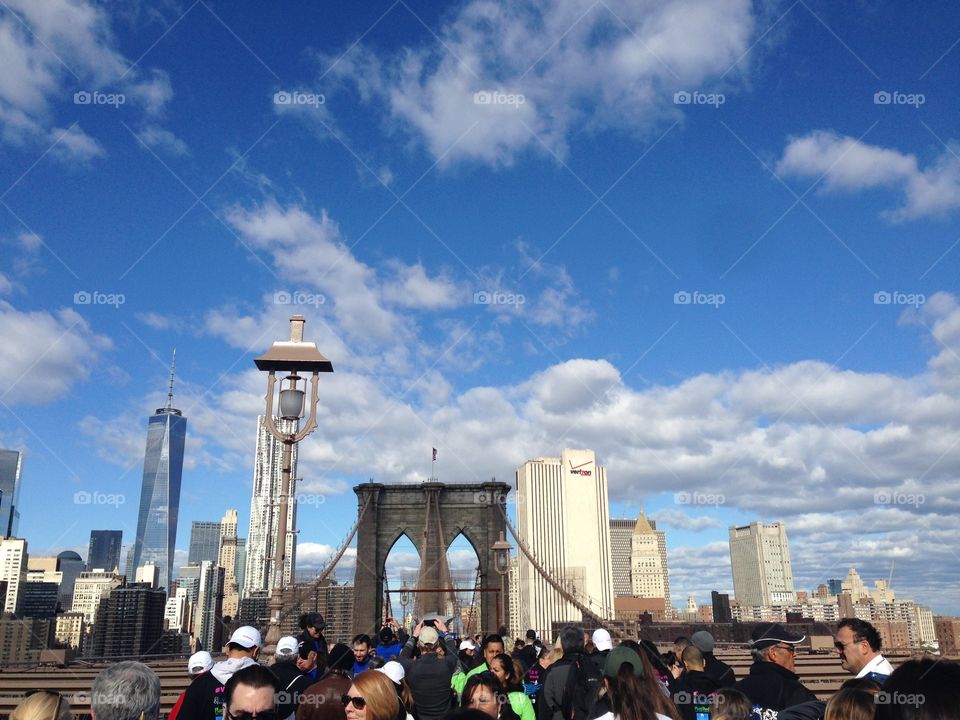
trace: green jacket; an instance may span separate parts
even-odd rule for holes
[[[456,691],[458,699],[459,700],[468,679],[477,673],[488,671],[488,667],[485,662],[480,665],[472,669],[468,673],[459,672],[455,673],[451,680],[451,687]]]

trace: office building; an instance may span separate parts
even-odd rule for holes
[[[223,596],[224,570],[220,566],[205,560],[201,565],[198,599],[193,616],[193,635],[202,648],[213,651],[219,650],[223,644],[222,632],[223,618],[222,608]]]
[[[90,571],[101,569],[110,571],[119,569],[121,552],[122,530],[92,530],[90,535],[87,564],[85,570]]]
[[[792,569],[785,525],[780,521],[767,526],[758,521],[746,526],[729,528],[729,544],[733,576],[735,600],[742,606],[772,606],[791,605],[796,602]]]
[[[90,654],[96,657],[141,656],[161,653],[158,644],[163,631],[163,616],[166,597],[163,589],[152,588],[145,584],[134,584],[113,589],[100,603],[96,613]]]
[[[228,509],[219,524],[221,529],[218,564],[224,571],[223,617],[235,618],[239,608],[239,590],[236,571],[237,567],[237,509]]]
[[[188,564],[201,564],[206,561],[217,564],[219,556],[221,528],[220,522],[206,521],[192,521],[188,559]]]
[[[656,530],[654,522],[647,519],[642,510],[635,523],[631,537],[631,596],[641,598],[663,598],[665,610],[670,611],[671,603],[666,547],[665,532]]]
[[[283,444],[271,435],[264,425],[264,416],[259,416],[249,528],[246,546],[246,563],[243,594],[271,591],[275,585],[273,566],[277,539],[280,504]],[[295,575],[296,491],[291,487],[287,517],[287,531],[284,559],[283,586],[292,585]],[[296,423],[275,418],[276,426],[285,432],[296,430]],[[296,477],[297,447],[296,443],[292,450],[292,476]]]
[[[80,648],[85,629],[84,617],[82,613],[76,612],[69,612],[56,615],[55,636],[56,641],[65,647],[76,649]]]
[[[50,618],[55,617],[59,606],[59,586],[56,582],[33,581],[26,581],[21,584],[19,604],[19,613],[25,617],[36,618]]]
[[[712,618],[712,622],[717,623],[728,623],[732,622],[732,617],[730,601],[728,594],[722,594],[715,590],[711,591]]]
[[[21,479],[23,455],[22,451],[16,450],[0,449],[0,533],[5,537],[16,537],[18,532],[19,518],[19,499]]]
[[[76,580],[84,570],[86,564],[77,552],[66,550],[57,555],[57,569],[61,574],[59,597],[61,607],[65,609],[71,607]]]
[[[603,617],[612,617],[614,610],[613,580],[606,469],[597,464],[593,450],[564,449],[560,458],[540,457],[522,464],[516,471],[517,525],[519,538],[557,582],[582,605]],[[533,629],[547,637],[554,621],[582,621],[582,612],[545,580],[522,552],[519,570],[521,606],[520,626]]]
[[[172,574],[177,528],[187,419],[173,405],[173,389],[174,371],[172,366],[171,371],[167,407],[159,408],[149,419],[136,536],[127,558],[126,573],[128,579],[134,581],[137,567],[154,562],[160,569],[159,586],[165,588],[169,587]]]
[[[27,541],[19,538],[6,537],[0,540],[0,581],[4,582],[6,589],[3,606],[3,611],[7,613],[18,613],[19,607],[21,584],[26,581],[27,567]]]
[[[71,609],[72,613],[81,613],[87,626],[95,622],[98,606],[104,596],[125,583],[124,577],[111,571],[82,572],[75,584]]]
[[[613,589],[615,597],[623,597],[632,595],[631,572],[632,536],[636,521],[629,519],[610,519],[611,563],[613,575]]]

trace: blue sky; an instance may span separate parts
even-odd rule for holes
[[[939,612],[960,612],[956,474],[960,465],[960,305],[958,301],[960,178],[956,80],[960,13],[946,3],[926,7],[922,17],[897,3],[597,2],[326,3],[7,1],[0,17],[0,279],[0,445],[25,449],[21,531],[39,551],[85,547],[90,528],[123,528],[128,543],[134,531],[147,415],[163,405],[170,354],[178,349],[177,403],[189,420],[178,548],[186,549],[192,519],[217,519],[230,506],[248,520],[255,426],[265,384],[251,360],[286,333],[291,312],[307,315],[307,334],[333,361],[337,372],[323,379],[321,428],[302,445],[303,492],[316,499],[300,509],[300,569],[317,568],[351,525],[356,481],[421,481],[437,446],[441,481],[510,480],[518,463],[568,447],[592,447],[608,469],[614,515],[635,514],[641,503],[668,533],[674,601],[732,588],[725,528],[756,519],[786,521],[799,590],[857,568],[869,583],[894,571],[893,587]],[[77,491],[123,496],[123,503],[76,505]],[[677,502],[710,495],[718,505]],[[397,568],[416,562],[399,548]]]

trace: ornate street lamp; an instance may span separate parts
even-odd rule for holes
[[[500,626],[503,627],[507,625],[507,613],[505,583],[505,578],[509,571],[511,544],[505,540],[505,536],[502,530],[498,541],[493,544],[491,548],[494,553],[494,560],[495,570],[501,578],[501,619]]]
[[[312,432],[317,427],[318,383],[320,372],[333,372],[332,363],[318,351],[316,344],[303,341],[304,316],[296,314],[290,318],[290,341],[275,341],[266,353],[254,360],[259,370],[268,372],[264,426],[271,435],[283,444],[281,490],[279,501],[279,516],[273,566],[273,586],[269,605],[270,623],[264,645],[275,646],[281,637],[280,620],[286,551],[288,509],[292,483],[291,472],[293,446]],[[307,402],[305,386],[307,374],[311,374],[309,403],[310,415],[304,427],[297,431],[299,420],[303,418]],[[275,394],[279,394],[278,415],[282,421],[280,428],[275,421]],[[277,371],[288,374],[280,380],[279,393],[276,392]]]

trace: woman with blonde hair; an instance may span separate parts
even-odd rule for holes
[[[69,701],[58,692],[51,690],[35,690],[27,693],[24,700],[20,702],[10,715],[10,720],[72,720],[73,717]]]
[[[829,699],[826,705],[824,720],[873,720],[876,708],[875,694],[865,689],[851,688],[842,688]]]
[[[347,720],[396,720],[400,709],[400,702],[393,682],[388,676],[375,670],[367,670],[353,678],[353,682],[348,691],[341,699],[344,706]]]

